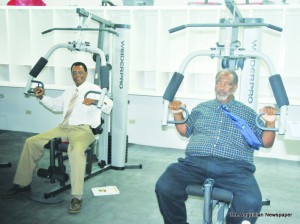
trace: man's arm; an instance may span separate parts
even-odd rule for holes
[[[44,96],[45,91],[44,89],[40,87],[36,87],[34,90],[35,95],[39,101],[40,102],[45,106],[51,110],[56,112],[60,112],[63,111],[63,98],[64,92],[61,96],[54,98],[48,96]]]

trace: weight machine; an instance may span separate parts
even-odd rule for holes
[[[168,112],[169,114],[168,106],[170,102],[172,102],[177,92],[184,77],[184,72],[190,61],[195,58],[201,56],[207,56],[213,59],[214,58],[222,59],[221,64],[223,68],[228,68],[236,70],[240,68],[243,69],[246,59],[258,59],[263,61],[267,65],[270,74],[269,81],[278,107],[280,111],[277,115],[280,117],[279,122],[279,127],[274,129],[270,129],[259,126],[263,130],[275,131],[282,135],[285,134],[286,128],[286,120],[289,101],[280,75],[276,71],[272,62],[268,56],[262,53],[257,52],[253,50],[247,50],[237,45],[232,45],[238,41],[238,27],[265,27],[281,32],[282,28],[269,24],[264,23],[262,19],[253,18],[249,19],[242,18],[242,17],[235,3],[231,0],[225,0],[226,5],[234,17],[233,19],[221,19],[219,24],[189,24],[183,25],[170,29],[168,33],[173,33],[189,27],[223,27],[230,28],[231,30],[230,40],[226,40],[226,44],[221,44],[217,43],[216,47],[213,47],[206,51],[195,51],[190,53],[181,64],[178,71],[174,73],[163,95],[163,112],[162,125],[181,123],[185,122],[186,120],[180,122],[168,120]],[[257,90],[254,94],[254,89],[252,89],[253,98],[257,98]],[[257,86],[257,78],[253,84],[253,85]],[[259,114],[257,118],[258,119],[262,114]],[[248,89],[245,94],[246,96],[248,93]],[[254,75],[249,73],[247,75]],[[252,77],[248,77],[249,80]]]
[[[103,105],[105,96],[111,97],[114,103],[114,107],[109,118],[109,116],[102,113],[101,118],[103,122],[103,131],[96,143],[96,151],[99,169],[98,171],[91,173],[87,179],[103,172],[109,169],[122,170],[129,168],[142,168],[142,164],[132,165],[127,165],[127,146],[128,142],[127,129],[128,94],[129,70],[128,63],[130,40],[130,25],[124,24],[116,24],[95,15],[81,8],[77,8],[75,12],[79,14],[80,24],[77,28],[52,28],[41,33],[44,34],[57,30],[70,31],[78,31],[77,41],[57,44],[50,48],[46,54],[38,60],[29,73],[27,83],[24,92],[25,96],[34,93],[31,83],[37,83],[44,88],[44,83],[35,79],[47,64],[50,57],[57,49],[64,48],[73,51],[87,52],[92,54],[93,58],[96,63],[96,71],[93,82],[101,87],[101,92],[93,91],[89,91],[84,95],[93,94],[99,94],[99,99],[96,106],[101,109]],[[90,43],[84,41],[84,34],[88,31],[96,31],[99,33],[97,47],[90,46]],[[109,49],[109,54],[105,55],[104,50],[104,39],[106,34],[117,36],[111,44],[115,49]],[[62,187],[44,195],[48,198],[62,191]],[[89,24],[92,20],[99,23],[99,28],[89,28]],[[108,63],[109,59],[116,68],[114,68]],[[63,187],[63,190],[69,188],[70,184]],[[109,92],[110,85],[112,88],[111,92]],[[112,85],[109,84],[111,79]]]
[[[256,118],[256,125],[263,130],[278,132],[278,134],[284,135],[286,131],[286,124],[289,101],[280,75],[276,71],[272,61],[265,54],[257,52],[257,49],[247,50],[239,46],[238,35],[238,30],[240,27],[247,28],[267,27],[273,30],[281,32],[282,28],[269,24],[264,23],[262,18],[242,18],[242,16],[233,0],[225,0],[226,7],[231,13],[233,18],[227,19],[220,19],[220,23],[214,24],[189,24],[183,25],[170,29],[168,33],[173,33],[191,27],[215,27],[226,28],[229,32],[224,44],[217,43],[216,47],[213,47],[206,51],[194,51],[187,56],[181,64],[178,71],[174,73],[167,87],[163,96],[163,109],[162,126],[166,126],[169,124],[181,124],[187,121],[189,113],[185,107],[181,106],[180,108],[185,111],[185,119],[181,121],[168,120],[169,112],[169,103],[173,101],[184,77],[184,72],[190,61],[195,58],[201,56],[207,56],[211,58],[216,58],[220,59],[222,68],[228,68],[236,70],[245,68],[249,70],[253,70],[258,71],[258,65],[254,63],[255,67],[249,68],[249,64],[245,64],[247,59],[254,60],[258,59],[263,61],[267,65],[270,74],[269,81],[278,107],[280,111],[275,115],[279,116],[278,128],[268,128],[260,126],[258,122],[263,113],[259,113]],[[192,195],[199,196],[204,198],[203,215],[203,224],[212,224],[213,220],[213,210],[218,204],[217,219],[215,223],[221,224],[225,223],[225,218],[233,196],[232,192],[219,188],[213,188],[213,179],[207,179],[203,186],[199,185],[188,185],[186,191],[188,195]],[[254,109],[257,101],[257,87],[258,83],[257,74],[247,72],[242,82],[242,86],[246,91],[241,93],[241,100]],[[247,32],[245,36],[253,40],[246,40],[250,43],[257,40],[259,36],[258,32],[251,30]],[[270,205],[270,201],[266,199],[262,201],[262,205]],[[249,96],[251,92],[251,100],[246,100]],[[252,81],[249,85],[248,79]]]

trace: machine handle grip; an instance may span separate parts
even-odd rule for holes
[[[256,117],[256,121],[255,119],[257,127],[265,131],[270,131],[277,132],[280,130],[277,128],[270,128],[264,127],[259,124],[259,120],[261,116],[265,114],[266,113],[261,112],[263,113],[259,113]],[[276,112],[275,115],[280,115],[280,112]]]
[[[186,114],[186,115],[185,119],[184,119],[180,121],[172,120],[168,120],[167,123],[172,124],[182,124],[186,122],[188,120],[189,114],[188,110],[183,106],[180,106],[179,109],[182,109]]]
[[[44,89],[44,83],[40,81],[36,80],[31,80],[31,83],[37,83],[41,85],[42,89]],[[34,92],[33,88],[30,87],[27,91],[28,94],[33,93],[34,93]]]
[[[101,92],[99,91],[87,91],[84,96],[84,98],[87,98],[87,95],[91,93],[98,94],[100,95],[100,98],[98,102],[99,103],[93,102],[92,105],[96,105],[97,107],[101,109],[104,103],[104,99],[107,92],[107,89],[105,88],[103,88]]]
[[[87,91],[84,96],[84,98],[87,98],[88,94],[91,94],[92,93],[101,95],[101,92],[99,91]],[[92,105],[97,105],[98,103],[97,102],[93,102]]]
[[[165,100],[169,100],[167,101],[172,102],[176,93],[178,90],[184,77],[181,73],[177,72],[175,72],[172,77],[167,87],[163,96],[164,101]]]

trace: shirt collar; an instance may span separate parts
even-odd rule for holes
[[[76,87],[79,92],[84,89],[85,89],[85,87],[87,84],[86,80],[84,83],[83,83],[79,86],[77,87],[75,84],[75,88],[76,90]]]
[[[222,105],[224,105],[227,110],[228,108],[229,112],[231,107],[232,108],[234,105],[236,101],[234,95],[233,98],[229,101],[227,103],[223,104],[216,99],[215,100],[216,105],[219,109],[221,106]]]

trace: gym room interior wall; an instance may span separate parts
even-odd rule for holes
[[[207,29],[200,32],[193,30],[188,30],[171,36],[167,31],[169,28],[191,22],[195,19],[199,22],[217,21],[224,8],[217,6],[215,8],[180,7],[148,8],[138,10],[131,8],[119,8],[91,9],[103,16],[111,17],[113,21],[121,15],[127,19],[132,26],[131,36],[132,43],[131,47],[130,78],[128,117],[128,135],[130,143],[184,149],[188,140],[179,136],[173,126],[169,126],[167,130],[163,130],[161,126],[162,108],[162,94],[172,73],[177,70],[184,57],[195,48],[204,49],[214,46],[217,39],[218,31]],[[67,7],[51,8],[45,13],[37,8],[34,10],[17,8],[13,10],[3,6],[0,10],[0,26],[2,30],[0,34],[0,129],[38,133],[56,126],[61,121],[61,114],[55,114],[40,105],[34,97],[25,97],[23,93],[23,87],[31,66],[57,41],[64,41],[70,39],[70,34],[64,36],[60,34],[51,38],[42,36],[40,31],[47,28],[55,27],[74,26],[78,21],[73,21],[69,24],[67,18],[77,18],[73,14],[75,9]],[[281,74],[290,99],[290,105],[300,106],[300,98],[298,92],[300,78],[297,55],[300,51],[298,43],[300,32],[293,26],[300,23],[300,6],[283,8],[275,6],[262,7],[252,6],[242,8],[246,16],[256,15],[263,16],[266,21],[283,27],[284,32],[275,34],[269,30],[265,30],[263,34],[263,51],[271,57]],[[203,74],[198,74],[199,67],[196,63],[192,65],[177,98],[182,99],[188,106],[189,111],[200,102],[214,97],[213,88],[216,63],[205,61],[207,65]],[[262,149],[255,155],[265,157],[276,158],[300,161],[299,140],[285,140],[283,136],[278,136],[272,149]],[[69,84],[73,82],[56,75],[56,71],[66,74],[69,70],[70,60],[58,55],[57,60],[50,61],[46,80],[52,87],[47,89],[47,95],[58,96],[63,91],[62,82]],[[268,75],[263,73],[260,91],[258,108],[266,104],[274,104],[274,98],[267,85]],[[19,29],[15,24],[22,24],[23,29]],[[198,11],[204,9],[200,17]],[[28,51],[32,54],[27,57]],[[55,83],[58,77],[59,84]],[[40,43],[41,47],[35,44]]]

